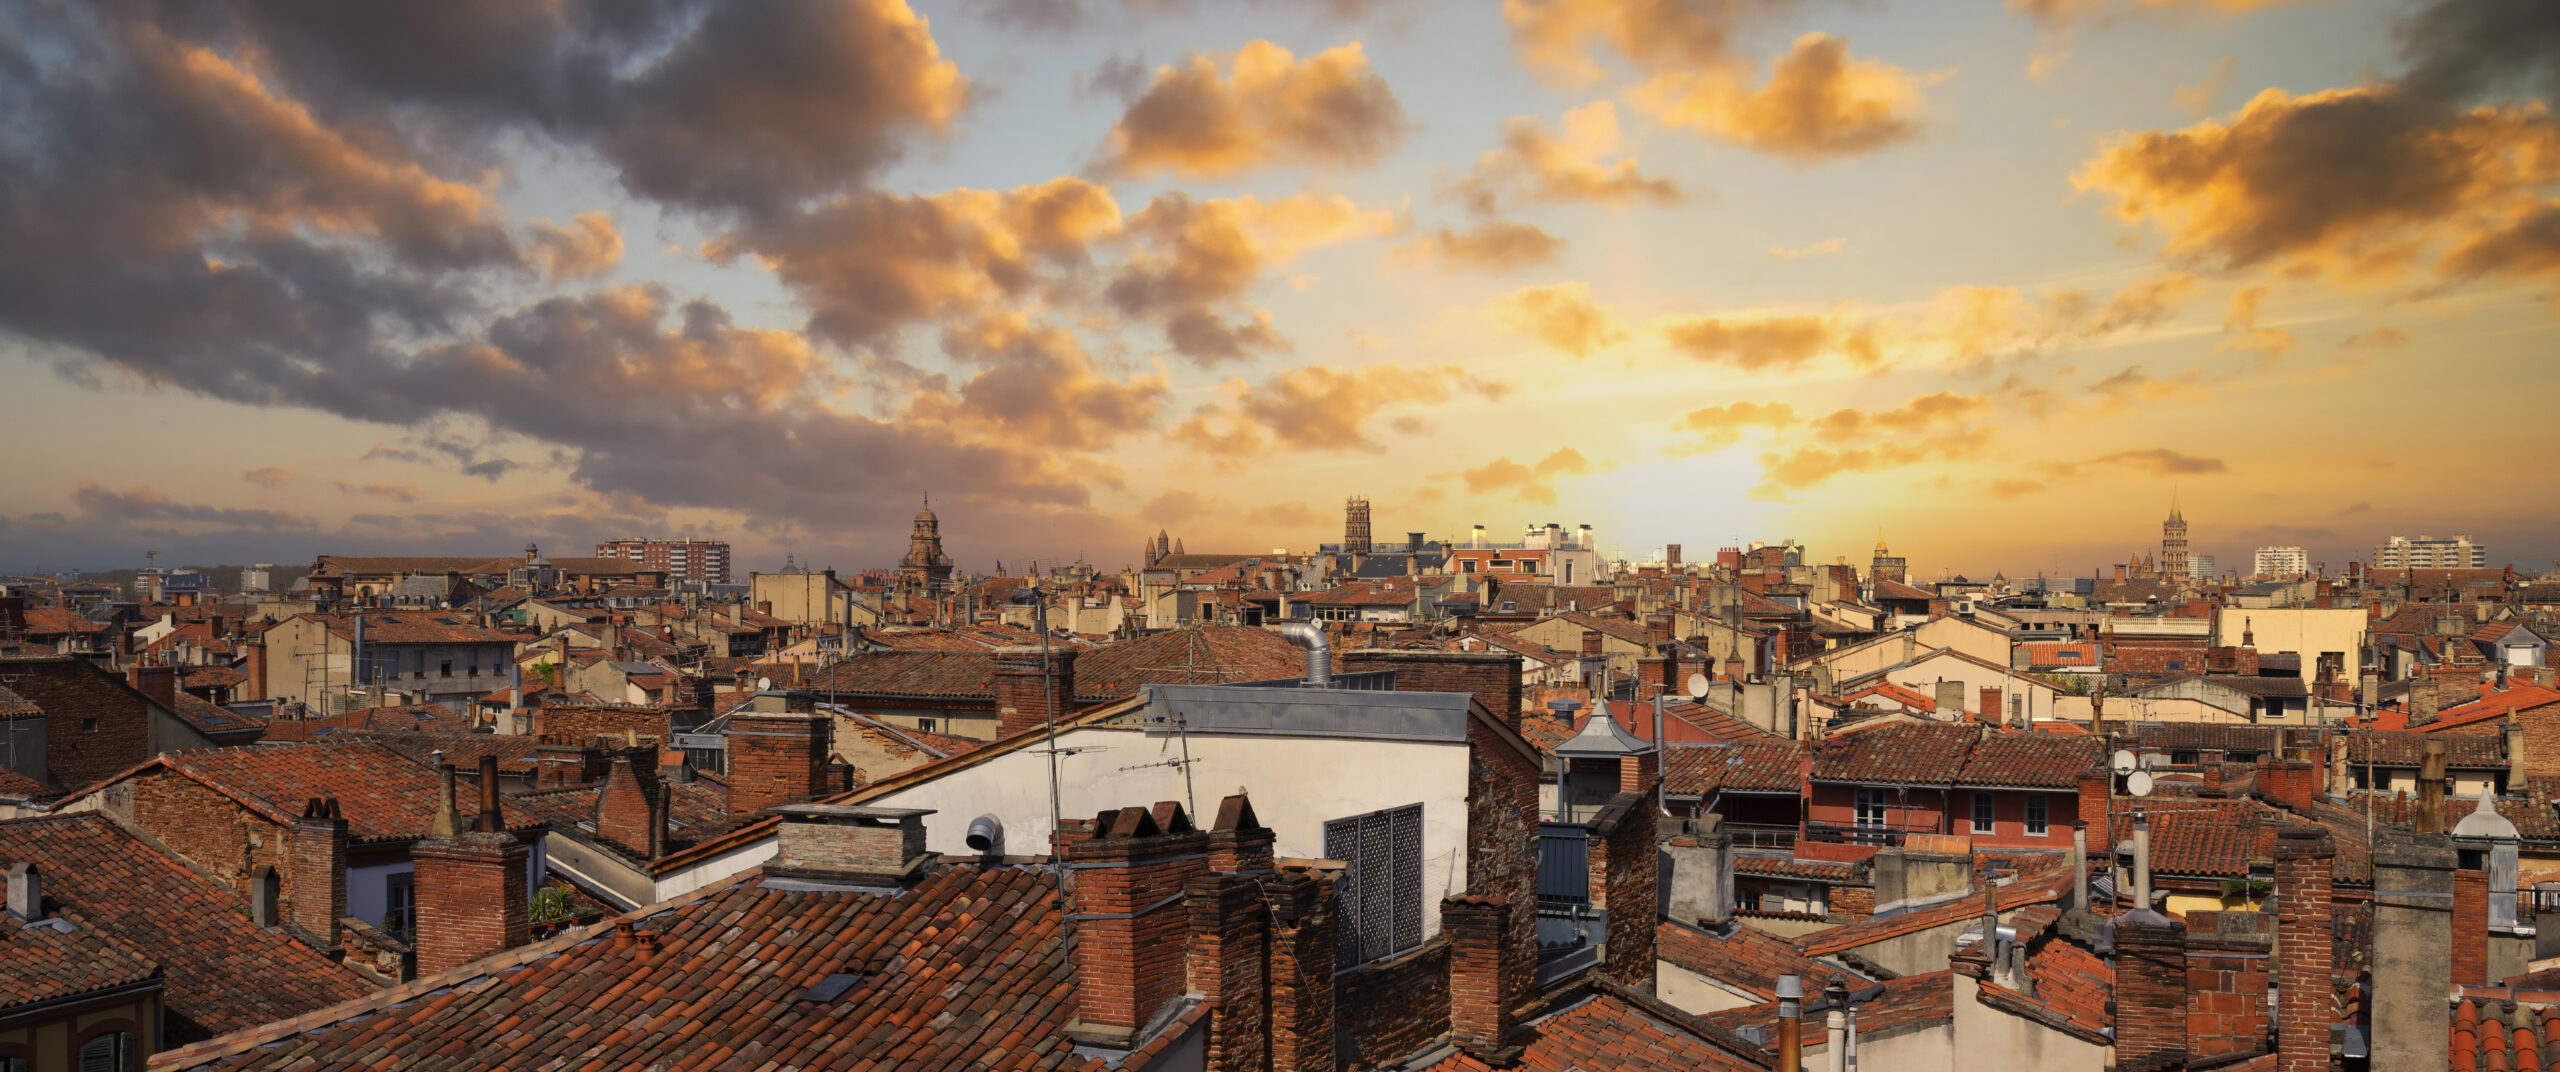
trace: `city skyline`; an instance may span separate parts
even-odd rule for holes
[[[2538,573],[2560,556],[2560,486],[2507,475],[2488,459],[2549,457],[2560,437],[2532,401],[2557,389],[2559,86],[2549,5],[2461,2],[1657,5],[1607,0],[936,4],[869,0],[826,7],[734,5],[700,21],[560,7],[391,28],[257,12],[179,20],[37,8],[0,15],[15,134],[0,143],[0,370],[22,464],[0,472],[0,568],[125,568],[151,549],[209,562],[307,561],[312,555],[577,548],[628,535],[727,540],[742,564],[893,565],[917,502],[930,493],[961,568],[1083,558],[1114,568],[1160,528],[1203,550],[1304,549],[1339,537],[1344,496],[1369,495],[1382,533],[1593,523],[1614,557],[1790,538],[1858,563],[1881,530],[1916,573],[2083,575],[2148,549],[2173,497],[2192,523],[2191,550],[2235,570],[2260,546],[2299,545],[2334,571],[2391,536],[2472,534],[2498,564]]]

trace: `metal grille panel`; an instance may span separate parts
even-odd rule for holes
[[[1346,872],[1336,891],[1341,921],[1336,960],[1336,969],[1346,969],[1420,946],[1422,939],[1422,805],[1415,804],[1328,821],[1324,824],[1325,855],[1345,862]]]

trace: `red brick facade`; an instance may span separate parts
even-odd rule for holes
[[[67,789],[83,788],[149,759],[149,702],[120,678],[76,658],[62,657],[10,662],[11,690],[42,708],[46,717],[46,759],[51,782]]]
[[[1510,1033],[1512,1018],[1505,997],[1511,990],[1503,976],[1513,966],[1505,948],[1511,905],[1502,899],[1491,897],[1448,897],[1441,905],[1442,930],[1450,946],[1450,1031],[1453,1042],[1473,1048],[1499,1048]]]
[[[1268,1030],[1264,978],[1268,947],[1268,914],[1259,884],[1253,877],[1230,874],[1195,875],[1184,889],[1189,918],[1188,985],[1213,1010],[1206,1042],[1206,1067],[1212,1072],[1259,1072],[1268,1054]]]
[[[827,763],[832,747],[832,719],[813,713],[740,711],[730,714],[726,735],[728,812],[733,815],[751,814],[776,805],[811,799],[827,791]]]
[[[1272,916],[1271,957],[1269,967],[1272,1072],[1336,1072],[1337,1068],[1334,1012],[1337,1003],[1332,965],[1339,933],[1332,881],[1301,870],[1280,872],[1265,888]]]
[[[1596,903],[1605,882],[1605,896],[1610,908],[1606,924],[1603,970],[1623,984],[1640,989],[1648,988],[1655,971],[1654,939],[1658,918],[1658,874],[1657,815],[1650,792],[1620,793],[1605,810],[1613,820],[1598,824],[1602,851],[1593,855],[1606,858],[1606,867],[1594,886]]]
[[[1340,1056],[1347,1066],[1362,1068],[1390,1067],[1450,1031],[1450,947],[1446,933],[1399,959],[1369,965],[1336,977],[1338,1029],[1349,1049]]]
[[[539,713],[541,735],[547,740],[576,744],[587,744],[602,739],[621,741],[634,736],[640,741],[664,745],[669,741],[671,732],[669,712],[665,707],[629,705],[555,705],[543,707]]]
[[[239,894],[247,890],[247,879],[260,867],[272,867],[280,877],[295,875],[290,830],[197,781],[171,771],[154,768],[106,791],[108,812],[127,818],[131,829],[171,851],[220,884]],[[295,882],[287,881],[282,891],[285,902],[278,906],[280,919],[299,919]]]
[[[2269,957],[2276,928],[2274,918],[2264,912],[2187,912],[2186,958],[2187,994],[2186,1026],[2190,1059],[2199,1060],[2263,1052],[2267,1045]]]
[[[2452,982],[2457,986],[2487,986],[2487,873],[2480,869],[2459,868],[2454,871],[2454,895],[2452,903]]]
[[[616,752],[597,803],[596,832],[603,839],[652,859],[664,851],[665,827],[662,809],[665,791],[658,777],[658,749],[650,744]]]
[[[412,850],[416,889],[416,955],[419,974],[424,977],[528,942],[528,844],[510,833],[472,832],[420,840]]]
[[[2187,1020],[2185,925],[2151,911],[2137,911],[2117,919],[2116,1046],[2118,1072],[2150,1072],[2183,1067],[2186,1062]]]
[[[1520,723],[1523,693],[1519,657],[1506,651],[1459,652],[1364,649],[1345,653],[1342,666],[1345,673],[1391,670],[1397,673],[1397,691],[1470,693],[1498,719],[1516,730]]]
[[[1186,987],[1186,934],[1189,920],[1177,901],[1192,878],[1206,874],[1207,838],[1173,807],[1168,830],[1158,825],[1147,808],[1129,807],[1097,820],[1094,836],[1074,843],[1069,851],[1077,869],[1076,903],[1078,975],[1076,1027],[1104,1040],[1133,1035],[1164,1003]]]
[[[2331,1026],[2337,1017],[2333,979],[2332,870],[2335,848],[2322,827],[2295,827],[2280,832],[2274,849],[2276,876],[2278,1030],[2279,1072],[2328,1072]]]

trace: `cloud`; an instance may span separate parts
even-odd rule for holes
[[[1257,529],[1278,529],[1285,530],[1306,529],[1325,524],[1330,520],[1302,501],[1292,500],[1284,502],[1260,504],[1246,511],[1243,519],[1247,525]]]
[[[2114,452],[2077,462],[2053,462],[2046,465],[2057,476],[2071,476],[2084,467],[2110,467],[2127,469],[2154,475],[2201,475],[2227,472],[2228,468],[2221,459],[2188,455],[2168,448],[2152,448]]]
[[[1733,54],[1734,36],[1801,6],[1792,0],[1715,0],[1687,3],[1658,0],[1505,0],[1502,11],[1515,48],[1531,69],[1559,84],[1579,86],[1600,80],[1606,71],[1593,53],[1595,44],[1607,46],[1640,70],[1649,71],[1710,66],[1726,62]]]
[[[2140,366],[2128,366],[2119,372],[2096,382],[2088,388],[2089,393],[2102,396],[2102,410],[2106,412],[2122,411],[2138,402],[2167,400],[2192,392],[2200,392],[2199,384],[2203,377],[2202,369],[2193,367],[2178,375],[2166,378],[2155,378],[2143,372]]]
[[[1772,260],[1785,261],[1827,256],[1840,252],[1845,246],[1845,239],[1833,238],[1801,247],[1770,247],[1766,250]]]
[[[2411,340],[2411,335],[2405,330],[2392,325],[2383,324],[2347,337],[2338,344],[2341,350],[2366,349],[2391,349],[2407,346]]]
[[[2236,69],[2236,57],[2226,56],[2218,62],[2209,74],[2197,85],[2178,87],[2173,94],[2172,107],[2195,118],[2202,119],[2211,113],[2214,101],[2230,84]]]
[[[2259,309],[2269,288],[2262,286],[2242,288],[2233,293],[2222,327],[2225,337],[2216,344],[2215,352],[2250,351],[2271,359],[2291,349],[2295,341],[2291,334],[2281,329],[2256,327]]]
[[[317,525],[311,517],[276,510],[226,507],[185,503],[150,485],[137,485],[119,492],[94,480],[83,478],[70,495],[75,512],[67,521],[82,526],[184,526],[189,529],[214,528],[271,533],[309,530]]]
[[[362,495],[388,499],[406,504],[416,502],[422,493],[418,485],[407,483],[378,483],[359,486],[346,481],[334,481],[333,485],[341,495]]]
[[[1532,465],[1525,465],[1511,460],[1506,456],[1462,473],[1462,478],[1470,494],[1480,495],[1509,491],[1516,501],[1553,505],[1559,500],[1551,481],[1557,475],[1586,475],[1593,467],[1586,457],[1572,447],[1561,447]]]
[[[1176,489],[1159,494],[1142,505],[1139,512],[1140,518],[1169,527],[1178,527],[1189,523],[1205,514],[1216,500],[1193,491]]]
[[[1612,315],[1591,298],[1587,284],[1577,281],[1518,290],[1494,301],[1495,315],[1508,326],[1582,359],[1627,337]]]
[[[2460,109],[2387,85],[2294,96],[2272,89],[2261,93],[2233,116],[2172,131],[2121,135],[2073,174],[2075,186],[2110,198],[2115,217],[2160,232],[2171,259],[2231,271],[2260,269],[2356,282],[2385,282],[2433,266],[2452,276],[2517,275],[2545,270],[2533,257],[2473,252],[2498,248],[2498,235],[2529,227],[2541,203],[2534,190],[2560,179],[2560,124],[2541,106],[2515,105]],[[2451,244],[2460,249],[2432,266],[2433,251]]]
[[[1820,356],[1838,354],[1860,369],[1874,368],[1884,360],[1875,330],[1835,313],[1746,317],[1703,317],[1679,318],[1664,322],[1659,329],[1674,348],[1701,362],[1730,365],[1745,371],[1794,370]]]
[[[1776,60],[1768,81],[1753,87],[1747,70],[1730,67],[1659,75],[1634,91],[1635,102],[1667,125],[1692,128],[1803,164],[1873,152],[1918,136],[1924,86],[1931,80],[1879,61],[1851,59],[1846,39],[1811,32],[1797,39],[1786,54]]]
[[[1176,352],[1204,366],[1242,359],[1255,351],[1285,349],[1287,344],[1259,313],[1243,324],[1229,323],[1223,314],[1270,265],[1286,262],[1304,250],[1357,237],[1390,234],[1399,226],[1393,213],[1364,210],[1344,196],[1303,192],[1267,202],[1250,195],[1230,199],[1194,200],[1180,192],[1161,195],[1129,220],[1121,241],[1132,247],[1125,260],[1111,270],[1103,293],[1113,311],[1125,316],[1158,318],[1166,322],[1168,339]]]
[[[1386,81],[1371,70],[1361,44],[1355,41],[1298,61],[1291,51],[1263,39],[1222,57],[1193,53],[1180,64],[1159,67],[1147,88],[1112,127],[1096,169],[1107,175],[1171,174],[1187,178],[1226,178],[1276,163],[1340,169],[1366,166],[1382,160],[1398,146],[1409,123]]]
[[[1993,480],[1988,489],[1994,498],[2006,501],[2026,496],[2045,490],[2046,484],[2035,480],[2002,478]]]
[[[247,482],[271,489],[282,487],[300,475],[293,470],[283,467],[269,466],[244,471],[241,475],[241,479]]]
[[[1390,250],[1388,263],[1401,266],[1436,266],[1446,271],[1475,270],[1499,274],[1552,263],[1560,258],[1565,241],[1535,225],[1498,220],[1479,223],[1459,231],[1443,228],[1419,234],[1413,242]]]
[[[993,313],[972,322],[948,326],[942,334],[942,350],[960,363],[982,369],[951,392],[920,393],[910,407],[910,415],[941,420],[954,425],[979,425],[1010,441],[1060,450],[1093,451],[1108,449],[1121,438],[1153,426],[1171,389],[1163,374],[1116,380],[1104,375],[1071,333],[1052,326],[1032,323],[1017,313]]]
[[[1676,454],[1708,453],[1738,444],[1746,430],[1756,427],[1774,431],[1793,425],[1798,420],[1792,407],[1783,403],[1738,402],[1693,410],[1675,424],[1675,430],[1694,437],[1675,445],[1672,452]]]
[[[1968,419],[1989,413],[1993,406],[1987,398],[1963,395],[1950,391],[1942,391],[1915,398],[1901,406],[1888,410],[1869,412],[1851,408],[1841,409],[1811,422],[1811,428],[1822,436],[1852,438],[1880,434],[1903,434],[1921,431],[1932,425],[1960,423]]]
[[[1643,176],[1633,158],[1619,158],[1621,134],[1613,103],[1600,101],[1564,113],[1561,136],[1550,133],[1535,116],[1516,117],[1504,123],[1502,145],[1484,154],[1446,193],[1479,215],[1491,215],[1505,198],[1517,202],[1679,205],[1688,196],[1669,178]]]
[[[574,217],[569,227],[564,228],[545,220],[531,221],[531,256],[554,281],[602,275],[618,263],[624,251],[622,239],[610,215],[603,212],[588,212]]]
[[[1841,474],[1874,472],[1965,456],[1979,447],[1985,438],[1981,432],[1967,431],[1933,436],[1910,443],[1843,449],[1819,446],[1802,446],[1789,451],[1775,451],[1759,455],[1764,483],[1751,494],[1759,501],[1786,501],[1785,492],[1815,486]]]
[[[1419,367],[1373,365],[1351,370],[1309,365],[1284,371],[1257,385],[1233,379],[1221,387],[1225,400],[1200,406],[1166,435],[1200,453],[1231,458],[1255,455],[1274,445],[1284,449],[1332,452],[1379,452],[1385,448],[1366,435],[1368,422],[1391,407],[1410,404],[1443,404],[1465,393],[1497,401],[1508,390],[1504,384],[1475,377],[1457,366]]]

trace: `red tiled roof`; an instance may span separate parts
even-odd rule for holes
[[[1925,713],[1935,712],[1936,703],[1933,697],[1889,681],[1878,681],[1842,696],[1843,702],[1852,703],[1873,696],[1880,696],[1908,710]]]
[[[1081,1065],[1062,1029],[1075,1012],[1075,978],[1060,941],[1061,920],[1045,874],[1029,869],[943,868],[901,895],[771,890],[754,874],[670,907],[624,917],[656,937],[656,948],[610,940],[611,922],[587,927],[317,1014],[154,1058],[161,1066],[321,1070],[378,1068],[387,1054],[430,1056],[483,1068],[546,1069],[568,1059],[588,1068],[719,1067],[730,1061],[777,1068],[1056,1069]],[[841,972],[863,976],[832,1002],[801,1001],[809,988]]]
[[[1883,1033],[1902,1028],[1933,1024],[1952,1019],[1954,1010],[1952,971],[1944,969],[1882,982],[1882,991],[1867,1001],[1856,1003],[1858,1029],[1862,1035]],[[1778,1009],[1774,1001],[1712,1013],[1704,1020],[1735,1029],[1748,1025],[1760,1025],[1766,1038],[1777,1038]],[[1807,1006],[1820,1001],[1824,976],[1805,979]],[[1806,1031],[1808,1044],[1820,1038],[1820,1021],[1808,1013]]]
[[[1697,746],[1675,745],[1665,751],[1664,772],[1666,792],[1701,797],[1720,791],[1798,794],[1801,790],[1800,759],[1804,752],[1796,742],[1772,739]]]
[[[1758,1072],[1763,1066],[1710,1043],[1665,1018],[1651,1014],[1617,992],[1605,992],[1585,1002],[1523,1026],[1507,1041],[1524,1047],[1514,1067],[1532,1072],[1606,1072],[1623,1069],[1677,1069],[1707,1072]],[[1437,1072],[1488,1072],[1490,1066],[1461,1050],[1425,1068]],[[1749,1045],[1736,1037],[1736,1046]]]
[[[1146,684],[1203,684],[1295,678],[1305,674],[1306,653],[1278,634],[1264,629],[1236,626],[1208,625],[1139,637],[1089,650],[1078,658],[1076,668],[1076,697],[1081,703],[1110,702],[1133,696]],[[1336,644],[1335,670],[1340,670],[1340,645]]]
[[[8,768],[0,767],[0,798],[19,797],[30,799],[49,799],[57,793],[53,788]]]
[[[1697,726],[1712,740],[1727,742],[1780,739],[1777,735],[1703,704],[1684,704],[1670,708],[1670,713]],[[1684,738],[1676,734],[1671,739],[1676,744]]]
[[[24,612],[24,628],[29,635],[96,633],[105,631],[107,627],[103,624],[89,619],[73,611],[58,607],[27,608]]]
[[[374,644],[477,644],[514,646],[517,638],[510,633],[478,627],[473,614],[458,612],[405,612],[370,612],[363,615],[366,643]],[[303,615],[322,623],[332,635],[344,639],[353,638],[355,615]]]
[[[2030,642],[2023,644],[2032,666],[2099,666],[2098,645],[2092,642]]]
[[[1661,959],[1726,985],[1744,989],[1762,1001],[1775,1001],[1775,982],[1780,975],[1795,974],[1806,980],[1824,980],[1831,974],[1856,975],[1806,956],[1789,942],[1752,926],[1734,925],[1720,932],[1667,920],[1657,924],[1656,951]]]
[[[2261,816],[2278,817],[2282,814],[2247,800],[2157,798],[2143,802],[2149,813],[2151,866],[2156,873],[2222,878],[2245,876],[2255,861],[2271,862],[2278,822],[2261,820]],[[2120,844],[2131,837],[2131,814],[2121,807],[2116,816],[2114,834],[2107,844]]]
[[[1809,956],[1827,956],[1893,938],[1968,919],[1982,912],[1983,900],[1980,893],[1889,916],[1868,919],[1808,932],[1792,939],[1795,945]],[[1998,887],[1998,903],[2001,911],[2057,901],[2071,880],[2067,868],[2057,859],[2049,870],[2027,873],[2008,885]]]
[[[2524,1072],[2549,1068],[2542,1060],[2542,1054],[2560,1043],[2560,1010],[2549,1007],[2538,1009],[2493,995],[2467,996],[2457,1002],[2449,1035],[2448,1068],[2463,1072],[2494,1069]]]
[[[275,742],[297,742],[317,740],[343,733],[428,733],[457,736],[467,733],[469,728],[466,722],[438,704],[414,704],[361,708],[339,714],[297,719],[279,719],[269,722],[264,739]]]
[[[2479,699],[2439,711],[2436,721],[2417,727],[2416,732],[2437,733],[2453,728],[2502,719],[2515,712],[2560,702],[2560,690],[2529,684],[2518,684],[2504,690],[2496,690],[2484,685]]]
[[[381,743],[361,742],[242,747],[165,753],[80,794],[85,795],[153,768],[165,768],[219,791],[281,823],[293,823],[310,797],[337,797],[348,821],[351,840],[360,842],[406,840],[427,837],[434,819],[438,790],[438,777],[424,765]],[[530,830],[541,821],[502,799],[501,811],[509,830]]]
[[[1959,785],[2069,789],[2076,787],[2078,774],[2100,764],[2104,743],[2090,736],[2066,736],[2037,733],[2001,733],[1976,741],[1954,781]]]
[[[1811,777],[1816,780],[1873,784],[1952,784],[1981,731],[1973,725],[1947,723],[1911,723],[1885,726],[1833,737],[1822,742]]]
[[[76,930],[70,935],[8,923],[0,931],[0,1005],[101,985],[147,964],[162,970],[173,1043],[249,1027],[369,994],[373,988],[358,976],[290,936],[251,925],[237,896],[184,868],[99,814],[82,814],[0,822],[0,866],[32,860],[41,873],[46,901],[66,908]],[[53,960],[65,952],[81,954],[78,964]]]
[[[2061,1019],[2094,1032],[2103,1032],[2114,1025],[2107,1008],[2112,1000],[2115,974],[2109,962],[2068,941],[2048,937],[2027,957],[2026,970],[2034,988],[2034,996],[2023,999],[2039,1005]]]
[[[818,693],[836,692],[854,696],[898,696],[991,699],[994,691],[994,659],[983,649],[975,651],[907,650],[874,652],[846,659],[807,676],[797,688]],[[776,687],[785,687],[779,674],[774,674]]]
[[[1784,855],[1773,855],[1757,852],[1737,852],[1734,857],[1736,873],[1838,884],[1852,881],[1858,877],[1862,869],[1861,864],[1845,861],[1802,859]]]

